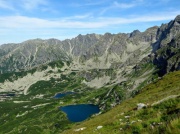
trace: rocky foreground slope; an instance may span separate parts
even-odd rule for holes
[[[163,24],[159,27],[152,27],[143,32],[136,30],[129,34],[120,33],[114,34],[107,33],[103,35],[92,34],[80,35],[70,40],[61,41],[56,39],[42,40],[40,39],[30,40],[17,44],[5,44],[0,47],[0,105],[0,132],[7,133],[40,133],[44,132],[51,133],[58,133],[72,127],[73,123],[69,122],[65,114],[59,111],[58,107],[66,105],[74,104],[89,103],[98,105],[103,113],[121,104],[126,100],[135,96],[140,93],[145,86],[151,83],[155,83],[163,76],[170,72],[180,70],[180,16],[178,16],[167,24]],[[71,91],[76,93],[60,99],[54,99],[53,96],[59,92],[66,92]],[[173,90],[179,91],[178,87]]]

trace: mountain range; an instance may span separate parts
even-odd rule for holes
[[[106,33],[104,35],[96,34],[79,35],[72,39],[67,39],[62,41],[57,39],[47,39],[49,40],[36,39],[28,40],[24,42],[16,44],[4,44],[0,46],[0,91],[1,115],[0,119],[1,123],[0,128],[0,132],[5,133],[23,133],[29,129],[28,133],[58,133],[73,127],[73,123],[69,122],[65,114],[57,109],[57,107],[72,104],[78,104],[87,103],[98,105],[102,113],[108,114],[109,109],[111,111],[115,110],[116,106],[123,107],[125,102],[141,94],[145,95],[144,91],[150,85],[161,81],[164,77],[176,77],[176,73],[172,76],[170,72],[174,72],[180,70],[180,14],[175,19],[166,24],[149,28],[143,32],[135,30],[131,33],[120,33],[116,34]],[[71,91],[78,93],[62,99],[51,99],[57,92],[66,92]],[[177,86],[173,91],[178,94],[179,87]],[[172,94],[167,89],[167,96]],[[38,111],[42,115],[35,116]],[[7,129],[3,129],[8,126],[12,126]],[[87,131],[82,131],[82,133],[87,133]],[[13,94],[13,97],[7,94]],[[177,104],[178,110],[180,104]],[[18,118],[17,115],[23,115]],[[37,105],[37,109],[33,108]],[[151,89],[155,92],[157,90]],[[177,77],[179,78],[178,72]],[[102,133],[104,128],[103,126]]]

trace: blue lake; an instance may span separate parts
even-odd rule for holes
[[[69,120],[73,122],[79,122],[84,120],[91,116],[93,114],[99,113],[100,111],[99,107],[97,105],[89,104],[80,104],[78,105],[71,105],[60,107],[60,111],[61,110],[66,113]]]
[[[64,93],[58,93],[53,97],[56,98],[61,98],[65,96],[70,94],[74,94],[74,92],[66,92]]]

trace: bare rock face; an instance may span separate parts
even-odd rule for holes
[[[178,15],[175,19],[176,22],[180,23],[180,15]]]
[[[57,43],[58,44],[61,42],[58,40],[46,40],[36,39],[34,40],[29,40],[22,43],[13,45],[9,44],[10,45],[4,45],[0,47],[0,49],[3,53],[3,54],[0,58],[0,67],[1,73],[4,72],[18,71],[19,70],[26,69],[37,66],[41,64],[47,63],[52,61],[61,59],[62,60],[68,60],[68,57],[65,52],[60,49],[60,47],[57,47]]]
[[[140,34],[141,32],[138,30],[134,30],[131,34],[130,32],[130,36],[131,38]]]
[[[161,76],[171,71],[178,70],[180,70],[180,20],[180,16],[178,15],[175,19],[167,24],[163,24],[158,30],[157,39],[158,37],[158,42],[156,42],[156,45],[159,45],[158,49],[155,52],[154,64],[160,69],[159,71],[159,75],[161,75]]]
[[[159,47],[161,47],[165,46],[169,43],[170,43],[172,39],[173,39],[179,34],[180,30],[180,19],[179,21],[180,15],[179,15],[175,18],[176,19],[171,21],[167,24],[162,24],[160,28],[158,29],[157,38],[157,39],[159,43]]]
[[[180,20],[180,15],[179,15],[174,19],[176,20],[171,21],[167,24],[163,24],[158,30],[158,32],[157,36],[158,40],[155,44],[159,46],[157,50],[155,52],[154,64],[157,65],[160,70],[159,73],[161,75],[163,75],[171,71],[178,70],[180,69]]]

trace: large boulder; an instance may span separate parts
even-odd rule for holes
[[[138,103],[137,106],[137,110],[141,109],[147,106],[146,104],[142,103]]]

